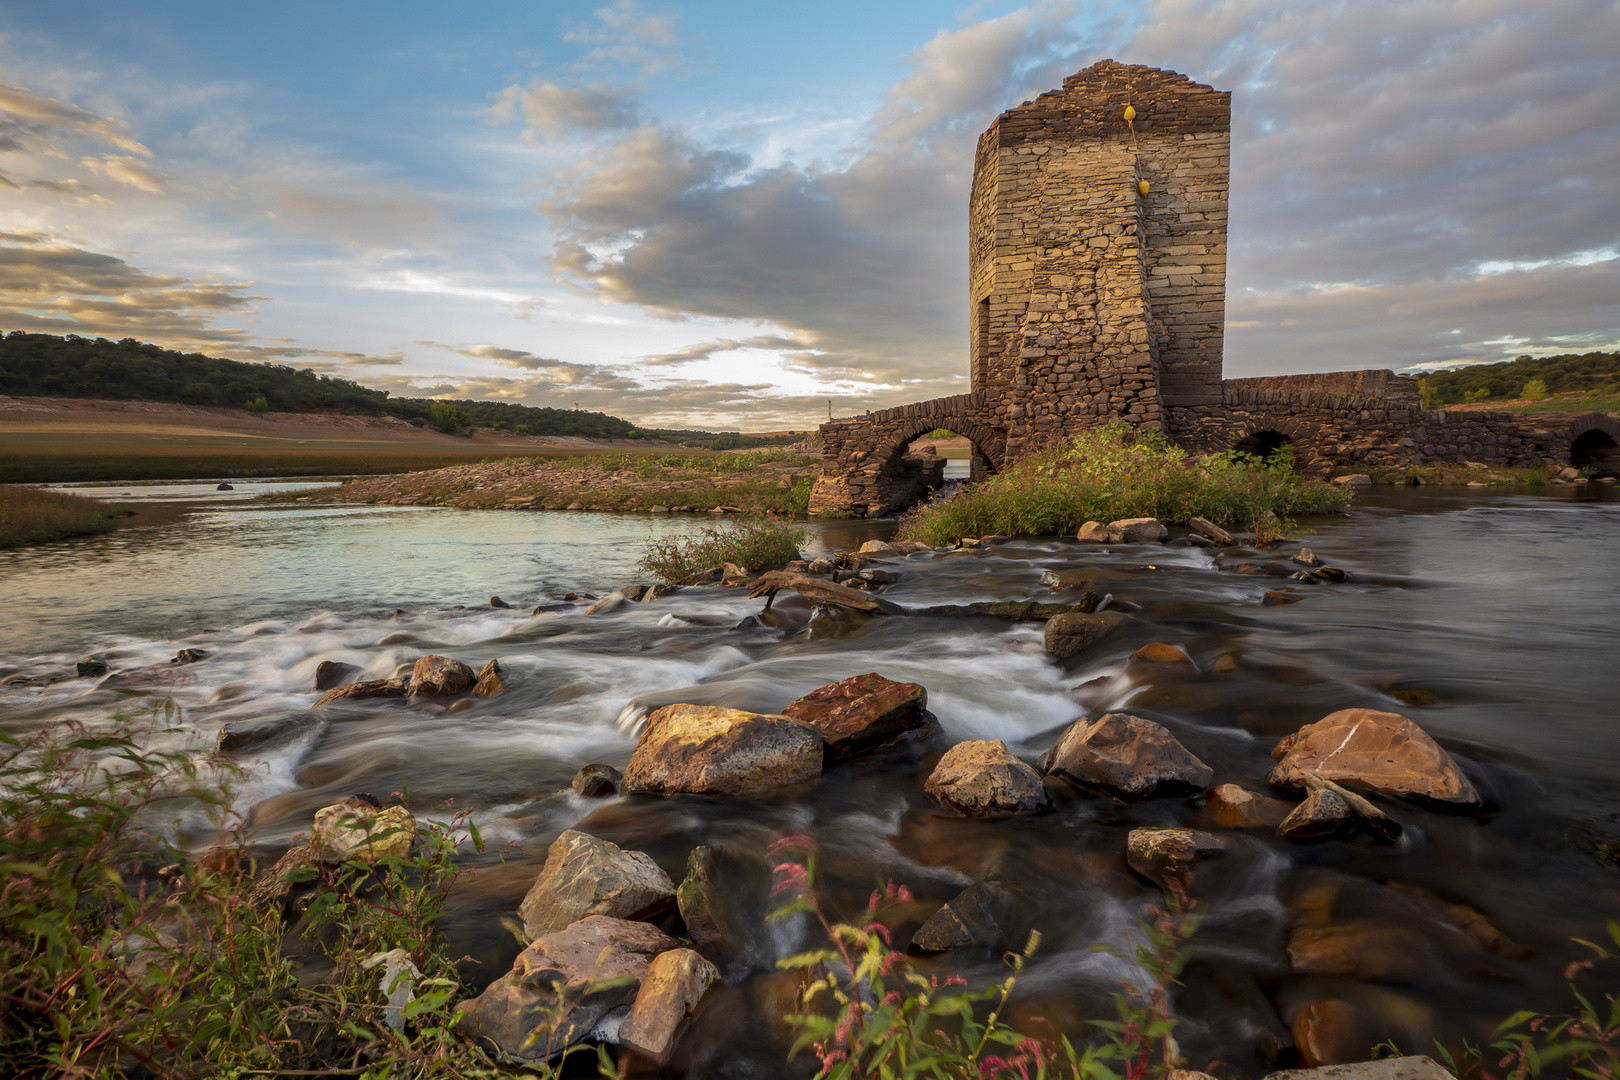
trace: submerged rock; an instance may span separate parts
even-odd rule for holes
[[[547,1061],[587,1036],[610,1011],[633,1002],[655,956],[679,947],[679,943],[648,924],[597,915],[583,919],[562,930],[540,938],[519,954],[510,972],[493,982],[479,997],[458,1003],[457,1010],[465,1014],[458,1030],[520,1061]]]
[[[629,1016],[619,1030],[619,1039],[660,1061],[665,1059],[683,1022],[692,1014],[705,993],[718,980],[718,973],[712,964],[691,949],[677,948],[659,954],[652,962],[644,975]]]
[[[1226,828],[1259,828],[1276,829],[1294,809],[1290,804],[1244,788],[1235,784],[1222,784],[1211,789],[1208,796],[1207,809],[1210,824]]]
[[[1353,918],[1324,924],[1309,923],[1296,926],[1290,931],[1287,950],[1293,969],[1298,973],[1399,982],[1413,981],[1439,973],[1443,969],[1424,929],[1365,918]]]
[[[1361,1061],[1373,1041],[1370,1025],[1360,1011],[1348,1002],[1337,999],[1317,999],[1303,1006],[1293,1020],[1291,1030],[1303,1064],[1312,1069]]]
[[[771,866],[762,858],[750,853],[741,854],[699,845],[689,853],[686,874],[676,892],[679,912],[695,948],[721,971],[727,981],[736,982],[752,972],[756,957],[765,957],[769,951],[766,941],[766,900],[771,884]]]
[[[298,734],[325,722],[308,714],[297,716],[280,716],[222,724],[216,737],[215,754],[237,754],[259,747],[291,740]]]
[[[764,794],[817,778],[822,770],[823,740],[817,732],[785,716],[755,713],[710,706],[675,704],[658,709],[649,716],[624,776],[626,790],[670,794],[681,792],[712,795]]]
[[[1182,746],[1168,730],[1153,722],[1123,713],[1111,713],[1092,721],[1083,717],[1068,728],[1041,761],[1042,771],[1084,786],[1096,787],[1122,799],[1148,798],[1161,790],[1201,790],[1209,785],[1214,772]]]
[[[792,702],[782,710],[781,714],[817,730],[826,742],[826,752],[829,759],[845,758],[915,730],[929,726],[934,717],[926,710],[927,690],[919,684],[893,681],[875,673],[868,673],[823,686]]]
[[[471,689],[477,681],[477,677],[471,668],[463,662],[444,656],[431,654],[420,658],[413,665],[410,682],[410,693],[412,697],[432,696],[457,696]]]
[[[1138,828],[1132,830],[1127,841],[1127,861],[1133,870],[1163,887],[1172,878],[1189,884],[1200,864],[1225,856],[1228,842],[1212,834],[1187,828]]]
[[[1080,612],[1070,612],[1055,616],[1046,622],[1044,633],[1044,646],[1047,653],[1055,658],[1063,659],[1076,655],[1117,631],[1124,623],[1124,616],[1112,611],[1092,614]]]
[[[1155,677],[1167,674],[1189,674],[1198,672],[1196,664],[1184,650],[1176,646],[1154,642],[1141,647],[1129,658],[1128,666],[1135,674]]]
[[[1270,755],[1279,762],[1267,776],[1269,782],[1284,787],[1303,787],[1305,774],[1312,773],[1344,785],[1395,795],[1467,806],[1478,805],[1480,797],[1451,756],[1418,726],[1400,714],[1364,709],[1349,709],[1336,712],[1282,739]]]
[[[362,669],[356,665],[335,661],[322,661],[316,668],[313,688],[318,691],[327,691],[349,683]]]
[[[966,889],[936,911],[914,934],[909,945],[909,952],[936,953],[973,946],[989,949],[1000,948],[1005,934],[1005,923],[1012,906],[1012,896],[1006,889],[990,881],[981,881]]]
[[[400,678],[399,679],[373,680],[339,686],[325,692],[312,707],[318,709],[340,701],[391,698],[403,698],[406,693],[406,682]]]
[[[675,888],[669,878],[645,853],[625,850],[612,843],[573,829],[563,832],[549,848],[546,863],[518,909],[527,936],[532,940],[561,930],[583,918],[600,915],[621,919],[639,920],[656,914],[674,904]]]
[[[969,740],[957,744],[945,753],[925,783],[925,791],[946,807],[966,817],[982,818],[1010,816],[1037,812],[1050,803],[1043,782],[1036,771],[1010,753],[1003,740]]]
[[[110,669],[106,661],[98,657],[90,656],[77,661],[75,666],[77,675],[81,677],[93,677],[106,675]]]
[[[1308,773],[1303,778],[1309,793],[1305,801],[1298,805],[1278,827],[1276,835],[1299,839],[1309,839],[1331,836],[1345,836],[1364,831],[1385,842],[1392,842],[1401,835],[1401,826],[1364,798],[1314,773]]]
[[[415,820],[407,809],[401,806],[381,808],[368,796],[356,795],[322,809],[315,814],[311,834],[311,854],[318,861],[329,864],[356,861],[372,863],[389,856],[403,857],[408,854],[416,835]]]
[[[618,770],[611,766],[600,764],[587,764],[578,771],[571,782],[572,790],[585,797],[603,797],[617,794],[622,778]]]

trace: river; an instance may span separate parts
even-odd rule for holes
[[[174,698],[201,746],[225,723],[306,712],[320,661],[343,660],[384,678],[428,651],[503,666],[510,690],[463,713],[384,703],[350,710],[252,759],[237,799],[271,858],[325,805],[354,792],[408,792],[420,817],[449,801],[473,811],[490,848],[445,925],[456,947],[483,962],[469,976],[481,985],[509,966],[518,946],[503,929],[560,830],[575,826],[649,854],[678,881],[694,843],[757,851],[789,831],[817,838],[832,898],[853,911],[879,878],[905,882],[918,896],[916,921],[987,872],[1016,887],[1020,921],[1045,935],[1016,998],[1015,1016],[1065,1023],[1107,1014],[1153,888],[1124,867],[1125,836],[1133,826],[1200,823],[1196,800],[1160,799],[1129,806],[1078,796],[1042,816],[1005,823],[947,818],[921,790],[928,765],[900,756],[830,768],[812,792],[775,800],[581,799],[567,785],[583,763],[626,764],[635,738],[619,722],[645,706],[685,701],[773,712],[817,686],[868,671],[923,684],[948,741],[996,737],[1033,762],[1078,715],[1123,709],[1166,725],[1224,781],[1262,791],[1275,739],[1340,708],[1365,707],[1404,713],[1454,753],[1489,804],[1482,815],[1448,815],[1385,803],[1407,828],[1396,847],[1241,836],[1206,904],[1176,1009],[1190,1062],[1257,1076],[1288,1055],[1288,1022],[1310,1000],[1348,1000],[1365,1016],[1369,1037],[1422,1053],[1435,1039],[1481,1041],[1512,1010],[1566,1005],[1562,968],[1620,907],[1620,874],[1593,857],[1592,842],[1620,829],[1620,619],[1620,496],[1596,483],[1550,490],[1372,489],[1347,516],[1307,521],[1305,542],[1353,581],[1313,587],[1300,604],[1261,606],[1277,577],[1233,572],[1243,560],[1284,573],[1288,552],[1209,551],[1185,543],[1100,549],[1053,537],[891,561],[901,579],[882,594],[904,607],[1052,597],[1039,582],[1044,569],[1084,569],[1132,612],[1129,631],[1062,665],[1043,653],[1040,625],[955,616],[874,618],[840,636],[809,638],[807,604],[779,598],[777,625],[737,625],[761,607],[738,590],[699,588],[599,615],[530,611],[572,592],[601,594],[642,578],[634,565],[647,538],[710,526],[708,515],[473,512],[446,509],[204,502],[175,522],[0,554],[0,724],[14,730],[69,716],[96,721],[144,700],[80,679],[19,686],[93,653],[125,673],[121,685]],[[1433,942],[1400,971],[1302,975],[1291,970],[1286,934],[1303,906],[1331,893],[1335,916],[1417,928]],[[691,1076],[714,1075],[715,1055],[755,1065],[734,1075],[778,1075],[780,1054],[755,1016],[770,980],[755,977],[703,1009],[679,1057]],[[1466,949],[1415,917],[1392,886],[1417,887],[1480,911],[1527,952]],[[1130,652],[1152,640],[1185,647],[1202,672],[1143,686],[1118,677]],[[812,524],[811,552],[851,548],[894,527],[884,521]],[[988,954],[927,960],[924,966],[994,978],[998,962]],[[196,665],[167,664],[185,646],[209,654]],[[778,930],[773,948],[795,948],[795,933]],[[200,497],[186,485],[159,497]]]

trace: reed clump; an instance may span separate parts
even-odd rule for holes
[[[780,567],[797,557],[797,550],[809,532],[800,524],[768,515],[736,520],[727,524],[707,527],[695,536],[670,536],[651,541],[639,565],[665,582],[678,583],[698,576],[714,568],[730,563],[745,570],[756,571]]]
[[[1143,432],[1120,420],[1087,430],[1066,447],[1029,457],[998,476],[922,505],[902,519],[899,538],[943,545],[964,536],[1068,534],[1085,522],[1153,517],[1167,524],[1183,524],[1197,516],[1228,527],[1251,529],[1258,523],[1341,510],[1354,500],[1352,491],[1294,473],[1289,447],[1263,460],[1235,453],[1196,457],[1156,432]]]
[[[114,528],[113,515],[106,505],[91,499],[41,489],[0,484],[0,548],[13,547],[76,536],[106,533]]]

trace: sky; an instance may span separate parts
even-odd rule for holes
[[[786,428],[967,389],[966,205],[975,137],[995,116],[1103,57],[1166,68],[1234,93],[1225,373],[1230,377],[1376,367],[1415,370],[1620,346],[1620,0],[1159,0],[1033,3],[822,0],[798,5],[650,0],[238,4],[16,0],[0,7],[0,329],[122,338],[339,374],[402,395],[482,398],[607,411],[644,425],[754,431]]]

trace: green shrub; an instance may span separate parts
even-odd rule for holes
[[[724,526],[709,526],[693,537],[665,537],[650,542],[638,565],[667,582],[681,582],[729,562],[752,572],[779,567],[797,557],[797,549],[809,533],[802,525],[771,516],[739,519]]]
[[[1539,401],[1545,399],[1549,394],[1548,387],[1546,381],[1540,378],[1532,378],[1524,383],[1520,393],[1522,399],[1530,401]]]
[[[261,393],[244,403],[244,408],[248,411],[257,414],[262,414],[269,411],[270,405],[266,397]]]
[[[1073,533],[1086,520],[1108,521],[1136,517],[1153,517],[1174,525],[1199,515],[1219,524],[1249,528],[1292,515],[1331,512],[1350,504],[1354,493],[1320,481],[1293,475],[1290,447],[1260,463],[1243,454],[1230,453],[1195,459],[1156,432],[1142,432],[1119,420],[1084,431],[1070,446],[1018,462],[1008,471],[951,496],[922,505],[901,520],[899,537],[942,545],[964,537],[993,534],[1044,535]]]
[[[93,535],[110,531],[115,527],[105,504],[90,498],[30,487],[0,485],[0,548],[55,540],[77,535]]]
[[[460,406],[453,403],[435,401],[430,407],[430,413],[433,425],[443,432],[449,434],[455,434],[469,427],[471,422],[467,414]]]
[[[1489,387],[1481,387],[1474,390],[1465,392],[1463,396],[1464,403],[1474,403],[1486,400],[1490,397],[1491,391]]]

